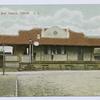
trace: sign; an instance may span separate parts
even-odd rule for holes
[[[34,41],[33,45],[34,43],[34,46],[39,46],[39,42],[38,41]]]

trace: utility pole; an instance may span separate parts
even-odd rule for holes
[[[5,53],[4,46],[4,42],[2,48],[3,46],[3,75],[5,75]]]
[[[29,65],[31,70],[32,58],[32,40],[30,38],[29,43],[29,62],[30,64]]]

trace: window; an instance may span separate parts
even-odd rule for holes
[[[49,46],[45,46],[44,49],[44,54],[51,54],[51,48]]]
[[[55,47],[52,47],[52,54],[61,54],[62,50],[61,51],[62,48],[57,46],[53,46]]]
[[[94,56],[95,60],[100,60],[100,55],[98,56]]]
[[[44,54],[53,54],[51,55],[56,54],[66,54],[66,48],[64,47],[65,48],[58,46],[50,46],[52,47],[48,46],[45,46],[44,49]]]
[[[62,54],[66,54],[66,47],[62,47],[61,55]]]
[[[57,47],[57,54],[61,54],[61,47]]]
[[[52,54],[57,54],[57,52],[56,47],[52,47]]]

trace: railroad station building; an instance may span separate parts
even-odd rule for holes
[[[93,37],[89,37],[85,36],[85,34],[81,32],[75,32],[72,30],[68,28],[64,29],[57,26],[53,26],[49,28],[34,28],[30,30],[23,30],[19,31],[19,35],[13,36],[5,36],[1,35],[0,38],[0,45],[9,46],[13,47],[12,48],[12,52],[11,53],[5,52],[5,66],[14,66],[18,67],[23,63],[33,63],[34,66],[40,66],[48,68],[49,65],[53,67],[53,66],[57,65],[61,67],[63,64],[63,68],[64,67],[73,63],[74,63],[74,65],[78,63],[81,65],[85,62],[88,62],[88,64],[94,64],[96,63],[99,68],[100,66],[100,38]],[[2,57],[0,57],[1,63],[2,66]],[[54,68],[57,69],[57,68],[58,67]],[[54,64],[56,65],[51,65]],[[82,63],[79,63],[80,62]],[[36,64],[38,65],[35,65]]]

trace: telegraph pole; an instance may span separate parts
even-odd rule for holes
[[[30,38],[29,43],[29,64],[30,62],[29,66],[30,64],[30,68],[31,70],[32,58],[32,40]]]
[[[3,75],[5,75],[5,53],[4,46],[4,42],[2,48],[3,46]]]

